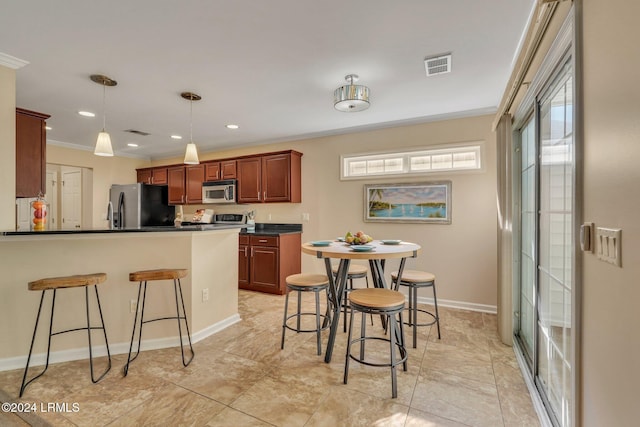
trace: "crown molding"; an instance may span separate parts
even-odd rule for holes
[[[13,69],[18,69],[23,67],[29,64],[29,62],[12,56],[4,53],[0,52],[0,65]]]

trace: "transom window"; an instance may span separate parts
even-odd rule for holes
[[[445,171],[472,170],[481,168],[481,142],[470,145],[416,151],[398,152],[379,154],[364,154],[341,156],[341,179],[355,179],[378,176],[437,173]]]

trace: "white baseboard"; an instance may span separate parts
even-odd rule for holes
[[[450,300],[442,299],[438,298],[438,307],[444,307],[453,308],[472,311],[488,313],[493,314],[497,314],[497,306],[481,304]],[[433,298],[422,297],[418,297],[418,303],[425,304],[433,305]]]
[[[231,316],[192,334],[192,343],[198,342],[240,321],[241,319],[238,313]],[[88,359],[89,355],[88,347],[51,352],[49,362],[50,364],[77,360]],[[144,351],[175,347],[180,345],[179,336],[172,337],[144,340],[141,350]],[[27,362],[27,355],[0,359],[0,372],[9,370],[20,369],[24,369]],[[129,352],[130,342],[122,342],[114,344],[109,344],[109,350],[112,355],[121,354],[125,354]],[[43,366],[46,362],[46,353],[32,354],[30,366]],[[102,345],[92,347],[94,357],[101,357],[107,355],[106,348]]]

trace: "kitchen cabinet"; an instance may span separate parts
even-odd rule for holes
[[[239,270],[238,274],[239,288],[243,289],[283,295],[286,291],[286,276],[301,273],[301,234],[295,233],[293,234],[283,234],[278,236],[244,235],[239,235]]]
[[[239,159],[237,161],[238,196],[237,203],[258,203],[281,202],[301,203],[301,153],[295,151],[281,152]]]
[[[51,116],[44,114],[22,109],[16,108],[16,197],[36,197],[40,194],[44,195],[46,192],[45,180],[46,176],[46,120]]]
[[[166,167],[161,167],[157,168],[153,168],[137,169],[137,182],[149,184],[162,185],[166,185],[168,182],[168,171]]]
[[[217,162],[211,162],[205,163],[205,181],[213,181],[230,179],[234,179],[237,177],[236,170],[236,160],[226,160]]]
[[[205,168],[203,164],[198,165],[180,166],[167,168],[168,198],[169,205],[184,204],[198,204],[202,203],[202,185],[205,175]]]

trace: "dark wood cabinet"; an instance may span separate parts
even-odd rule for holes
[[[236,160],[224,160],[226,161],[215,162],[211,162],[205,163],[205,181],[213,181],[230,179],[234,179],[237,177],[236,168]]]
[[[18,108],[16,108],[16,197],[36,197],[40,194],[45,194],[46,190],[45,180],[46,176],[46,120],[51,116],[44,114]]]
[[[186,190],[184,166],[178,166],[176,167],[171,167],[167,169],[168,179],[168,203],[171,205],[179,205],[185,203],[185,194]]]
[[[153,168],[137,169],[137,182],[148,184],[162,185],[166,185],[168,182],[168,172],[167,167],[161,167],[157,168]]]
[[[167,168],[168,200],[170,205],[183,204],[197,204],[202,203],[202,185],[205,175],[205,168],[203,164],[198,165],[180,166]]]
[[[202,184],[205,179],[205,165],[201,164],[197,165],[185,166],[185,183],[186,187],[185,202],[188,204],[195,204],[202,203]]]
[[[276,236],[244,235],[239,235],[239,288],[283,295],[286,291],[286,277],[290,275],[300,273],[301,269],[301,234],[295,233]]]
[[[271,154],[241,159],[237,160],[238,188],[238,203],[259,203],[282,202],[301,203],[301,158],[302,154],[294,151],[288,152]]]

